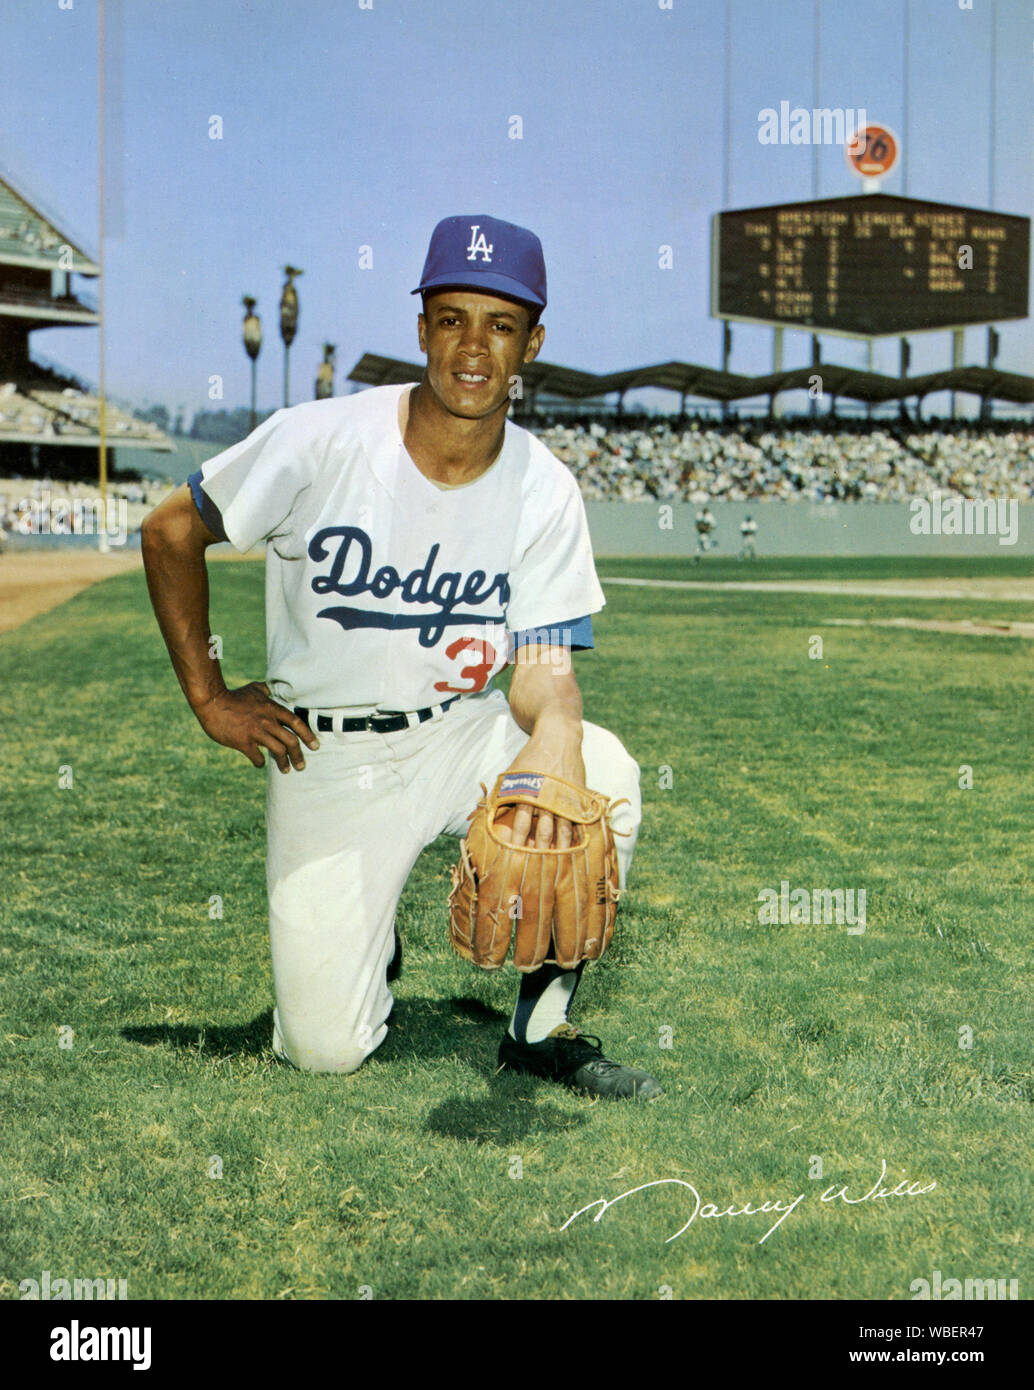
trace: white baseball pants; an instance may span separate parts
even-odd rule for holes
[[[393,998],[384,976],[393,951],[393,927],[398,900],[420,852],[444,831],[462,838],[484,783],[489,789],[528,741],[500,690],[464,697],[440,717],[397,733],[319,734],[319,750],[304,749],[305,769],[282,774],[267,757],[267,876],[271,949],[276,998],[274,1050],[303,1071],[353,1072],[384,1039]],[[588,786],[614,800],[628,798],[613,814],[621,885],[625,885],[641,818],[639,767],[613,733],[585,721],[582,750]]]

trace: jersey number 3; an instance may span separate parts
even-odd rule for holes
[[[496,649],[488,642],[468,636],[457,639],[446,648],[447,658],[454,660],[469,649],[473,655],[479,658],[478,664],[464,666],[459,673],[461,679],[472,681],[472,684],[461,686],[453,685],[446,681],[436,681],[433,687],[440,692],[454,694],[475,693],[483,689],[497,660]]]

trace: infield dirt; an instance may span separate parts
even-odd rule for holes
[[[49,549],[9,551],[0,555],[0,633],[13,630],[35,617],[51,610],[97,582],[128,571],[143,568],[140,548],[112,550],[105,555],[95,550],[47,548]],[[260,552],[244,557],[232,552],[228,546],[210,553],[209,559],[263,559]]]

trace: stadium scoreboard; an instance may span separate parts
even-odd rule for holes
[[[871,194],[722,212],[714,217],[712,256],[712,313],[715,317],[862,337],[892,335],[1025,318],[1028,313],[1030,238],[1030,218],[881,194]]]

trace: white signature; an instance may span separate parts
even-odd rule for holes
[[[697,1188],[690,1182],[677,1178],[667,1178],[645,1183],[611,1199],[598,1198],[570,1216],[560,1229],[564,1230],[580,1216],[596,1207],[600,1208],[592,1220],[597,1224],[610,1207],[635,1193],[663,1185],[676,1185],[685,1188],[692,1195],[694,1206],[690,1216],[679,1230],[667,1238],[666,1244],[680,1237],[697,1219],[768,1215],[779,1213],[778,1217],[758,1243],[763,1243],[804,1200],[806,1193],[801,1193],[791,1201],[767,1200],[758,1205],[747,1202],[743,1206],[731,1205],[722,1210],[713,1202],[703,1202]],[[839,1201],[851,1205],[883,1199],[913,1197],[925,1194],[937,1187],[936,1181],[925,1185],[904,1179],[889,1190],[883,1185],[887,1172],[886,1160],[881,1160],[881,1174],[869,1191],[858,1197],[849,1197],[846,1183],[838,1188],[833,1184],[822,1193],[820,1200],[827,1204]]]

